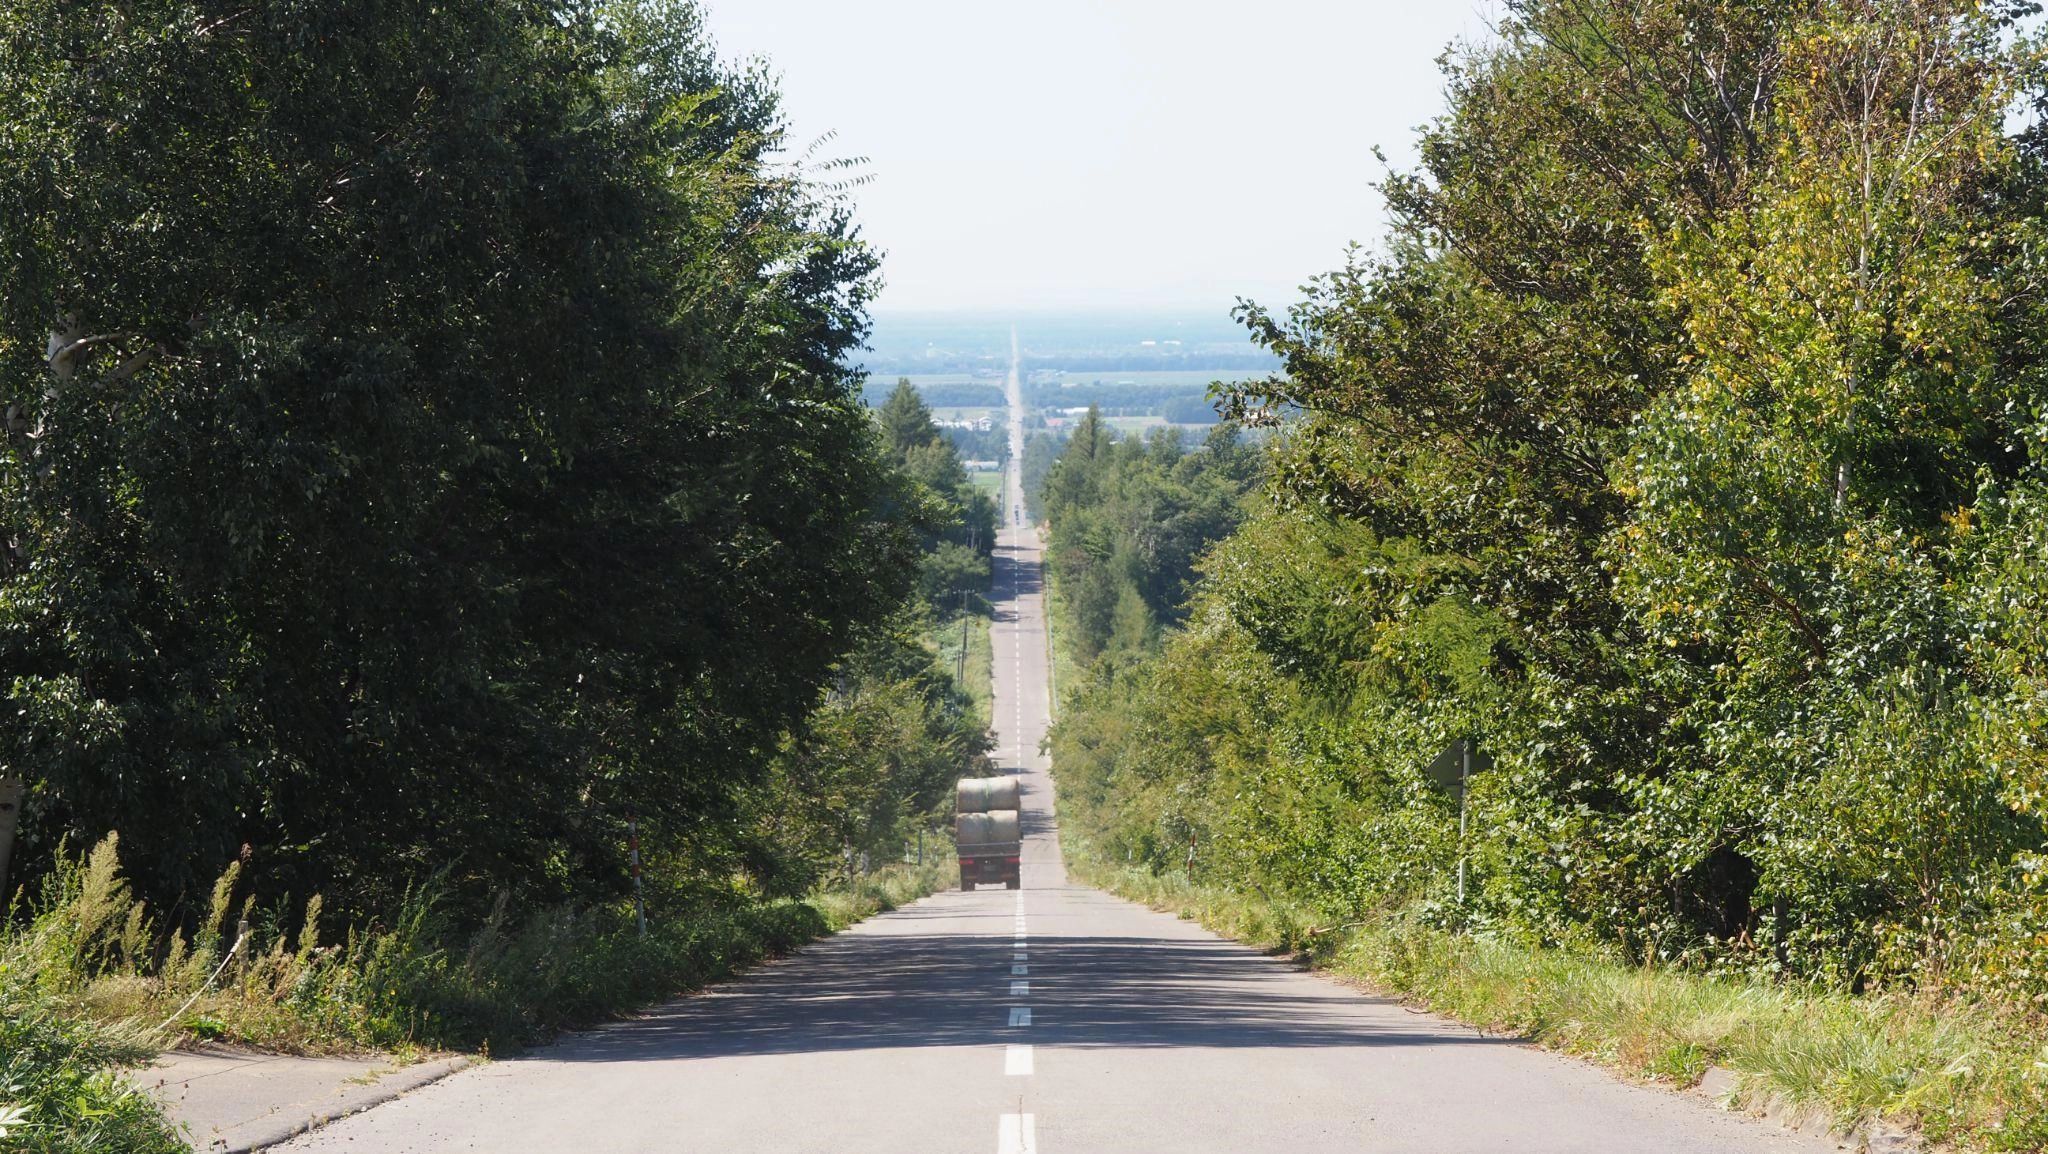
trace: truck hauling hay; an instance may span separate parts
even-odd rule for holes
[[[977,884],[1001,882],[1009,889],[1021,888],[1020,853],[1021,849],[1019,780],[1013,777],[961,778],[956,789],[956,841],[963,890],[972,890]]]

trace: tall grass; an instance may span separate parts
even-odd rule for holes
[[[2048,1024],[2035,1016],[1969,997],[1897,993],[1857,996],[1817,987],[1766,984],[1662,967],[1635,967],[1606,959],[1446,932],[1395,912],[1344,926],[1319,925],[1314,912],[1293,903],[1188,883],[1185,878],[1103,863],[1077,853],[1070,865],[1077,878],[1157,908],[1174,911],[1251,945],[1303,953],[1318,966],[1362,981],[1476,1026],[1604,1063],[1630,1076],[1680,1085],[1696,1084],[1711,1065],[1736,1074],[1735,1105],[1774,1105],[1823,1116],[1841,1133],[1878,1118],[1918,1129],[1928,1139],[1964,1151],[2039,1151],[2048,1148]]]
[[[705,984],[945,884],[943,862],[924,867],[895,866],[801,901],[707,905],[684,916],[655,921],[642,937],[629,910],[609,907],[551,908],[515,918],[502,901],[478,927],[457,924],[437,884],[416,887],[387,923],[324,941],[317,896],[293,919],[233,904],[241,880],[234,866],[221,878],[195,934],[161,933],[120,874],[117,839],[109,837],[81,861],[65,861],[45,883],[24,930],[13,935],[38,986],[101,1021],[152,1025],[163,1042],[226,1039],[282,1050],[429,1049],[500,1050],[518,1047]],[[295,920],[297,932],[276,928]]]
[[[318,898],[289,920],[234,901],[241,879],[233,867],[221,880],[195,933],[161,930],[120,874],[117,839],[110,837],[83,858],[63,860],[32,901],[0,931],[0,1151],[183,1150],[148,1099],[127,1090],[112,1071],[147,1061],[163,1048],[194,1040],[225,1040],[300,1052],[462,1050],[504,1053],[702,986],[947,884],[951,862],[891,867],[802,900],[736,904],[653,923],[644,937],[626,910],[557,908],[515,918],[502,903],[479,927],[458,925],[434,884],[416,888],[388,924],[324,940]],[[274,927],[296,921],[296,933]]]
[[[162,1118],[155,1103],[117,1078],[116,1069],[146,1060],[156,1052],[136,1030],[104,1026],[79,1017],[23,977],[22,958],[10,945],[0,945],[0,1149],[38,1154],[170,1154],[187,1149]]]

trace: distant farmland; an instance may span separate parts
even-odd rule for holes
[[[1046,370],[1036,370],[1031,375],[1031,387],[1036,388],[1128,385],[1136,387],[1205,388],[1211,383],[1219,380],[1229,383],[1245,380],[1261,379],[1265,374],[1240,370],[1219,369],[1214,370],[1112,371],[1065,371],[1056,374]]]
[[[1001,381],[974,377],[967,374],[937,374],[933,375],[887,376],[871,376],[864,386],[864,399],[872,407],[879,407],[899,380],[909,380],[932,409],[1002,409],[1007,405]]]

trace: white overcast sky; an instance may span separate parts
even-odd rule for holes
[[[1481,38],[1499,10],[1494,1],[1299,0],[705,0],[709,28],[728,57],[763,57],[779,76],[794,149],[829,131],[838,135],[820,155],[867,157],[871,182],[853,192],[865,237],[885,251],[883,311],[1169,309],[1226,310],[1238,294],[1282,305],[1306,277],[1339,265],[1347,242],[1373,243],[1383,227],[1375,144],[1400,168],[1412,162],[1414,129],[1442,110],[1443,87],[1435,59],[1453,40]]]

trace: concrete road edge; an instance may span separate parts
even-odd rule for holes
[[[284,1143],[317,1128],[386,1103],[473,1065],[474,1059],[464,1054],[401,1067],[369,1084],[347,1087],[305,1115],[273,1115],[208,1135],[190,1135],[194,1150],[204,1154],[252,1154]]]

